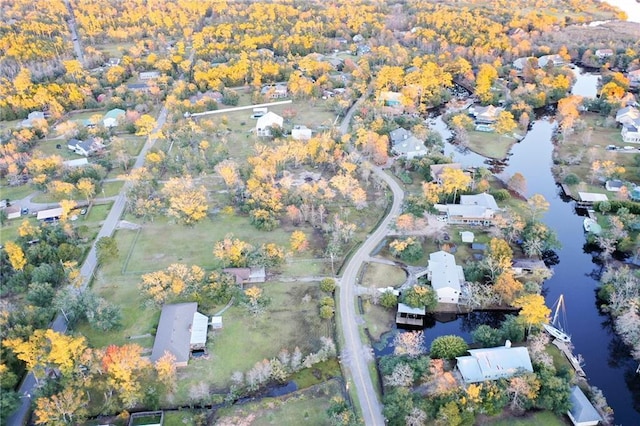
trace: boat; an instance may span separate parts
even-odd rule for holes
[[[589,217],[586,217],[583,222],[584,230],[587,232],[595,234],[599,234],[602,230],[601,226],[597,223],[597,221]]]
[[[561,341],[567,343],[571,341],[571,337],[566,333],[562,325],[559,321],[559,315],[561,310],[564,318],[566,318],[566,315],[564,303],[564,298],[562,294],[560,296],[553,306],[554,308],[554,314],[552,319],[550,323],[546,324],[542,324],[544,329],[552,336]]]

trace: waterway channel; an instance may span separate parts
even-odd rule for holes
[[[559,262],[552,267],[555,275],[544,284],[544,293],[548,306],[552,305],[560,294],[564,294],[567,311],[568,328],[575,348],[573,354],[581,354],[585,362],[584,368],[590,384],[601,389],[614,411],[615,424],[630,425],[640,424],[640,374],[634,373],[638,365],[631,357],[628,349],[613,332],[609,316],[599,311],[596,299],[597,279],[601,268],[584,248],[583,218],[577,215],[573,201],[563,198],[551,172],[553,146],[552,139],[555,123],[545,118],[535,121],[524,139],[513,146],[508,158],[503,161],[490,160],[470,151],[463,151],[450,143],[445,143],[445,153],[466,166],[483,166],[507,178],[516,172],[523,173],[527,183],[527,195],[541,194],[550,202],[550,207],[542,220],[555,231],[562,246],[557,252]],[[441,335],[454,334],[459,335],[471,342],[470,333],[478,324],[499,322],[497,314],[482,313],[461,316],[428,323],[425,331],[427,348],[433,339]],[[590,75],[578,73],[578,81],[574,89],[574,94],[591,95],[597,80]],[[447,137],[446,126],[438,116],[434,127]],[[379,354],[389,351],[379,347]],[[584,87],[585,93],[580,93],[579,87]]]

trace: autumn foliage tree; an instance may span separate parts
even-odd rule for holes
[[[158,305],[162,305],[168,300],[184,294],[194,293],[198,291],[203,282],[205,275],[204,270],[196,265],[189,266],[180,263],[176,263],[171,265],[164,270],[153,272],[142,275],[139,287],[142,292],[147,295],[150,301]]]
[[[151,364],[147,358],[142,356],[143,348],[133,343],[121,346],[111,345],[107,347],[102,362],[102,367],[107,377],[107,392],[109,397],[116,397],[120,400],[124,407],[129,408],[133,407],[141,401],[144,395],[143,379],[147,374]]]
[[[167,213],[171,216],[175,217],[182,223],[188,225],[192,225],[206,217],[208,209],[207,196],[206,187],[196,185],[190,175],[179,177],[169,179],[161,190],[162,194],[166,197],[168,204]]]

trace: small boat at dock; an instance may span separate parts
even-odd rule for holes
[[[564,298],[562,294],[560,296],[554,305],[554,314],[550,323],[546,324],[542,324],[543,328],[552,336],[557,339],[563,342],[567,343],[571,341],[571,337],[566,333],[562,324],[559,317],[561,311],[564,319],[564,323],[566,323],[566,313],[564,303]]]
[[[601,226],[597,223],[597,221],[589,217],[588,217],[583,220],[583,225],[585,232],[596,234],[600,234],[602,230]]]

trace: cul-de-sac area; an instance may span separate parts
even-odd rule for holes
[[[635,424],[640,412],[640,19],[611,3],[592,0],[331,1],[115,0],[6,1],[0,3],[0,424],[15,425],[589,425]]]

